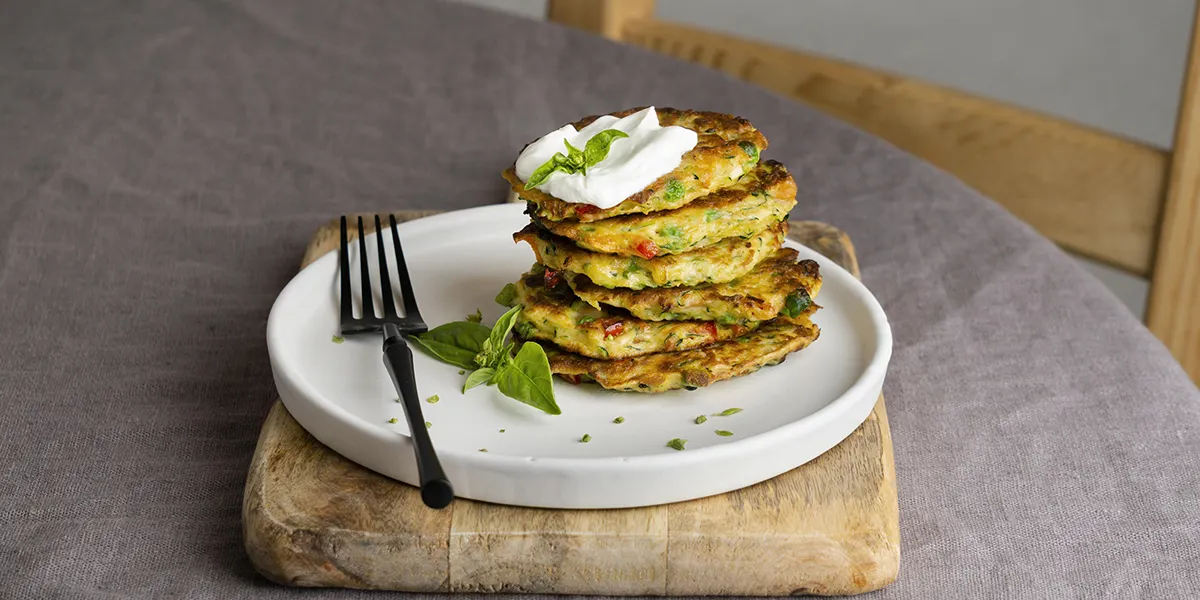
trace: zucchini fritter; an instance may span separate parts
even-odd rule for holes
[[[533,223],[513,235],[515,240],[528,242],[537,256],[537,262],[551,269],[586,275],[593,283],[606,287],[621,287],[639,290],[648,287],[671,287],[726,282],[742,276],[780,247],[787,233],[787,220],[746,239],[732,238],[688,252],[649,259],[591,252],[578,247],[568,239],[553,235]]]
[[[600,209],[591,205],[565,202],[536,189],[527,189],[512,167],[502,173],[515,192],[538,207],[537,216],[546,220],[575,219],[586,222],[627,214],[652,212],[679,208],[736,180],[758,163],[760,152],[768,146],[765,137],[745,119],[721,113],[662,108],[656,110],[661,125],[686,127],[698,133],[697,147],[684,154],[678,167],[614,207],[607,209]],[[585,117],[572,124],[577,130],[587,126],[600,115]],[[647,107],[639,107],[611,114],[619,119]]]
[[[744,176],[736,183],[674,210],[647,214],[627,215],[593,222],[543,220],[535,218],[538,223],[554,234],[571,239],[579,246],[593,251],[649,258],[665,254],[677,254],[715,243],[726,238],[753,235],[786,218],[795,203],[796,184],[784,166],[774,161],[766,161]]]
[[[804,305],[816,298],[822,282],[818,263],[812,260],[797,261],[798,251],[783,247],[769,258],[759,263],[748,273],[730,282],[685,288],[649,288],[638,290],[601,287],[582,275],[567,275],[568,282],[578,297],[593,307],[607,305],[626,309],[635,317],[651,321],[710,320],[727,324],[769,320],[780,314],[789,301]]]
[[[690,351],[654,354],[617,360],[595,360],[545,345],[552,372],[573,383],[593,381],[608,389],[652,393],[684,388],[698,388],[723,380],[751,373],[762,367],[781,363],[788,354],[805,348],[819,337],[819,329],[809,318],[811,311],[795,319],[780,317],[765,323],[754,331],[738,338]]]
[[[564,349],[593,358],[624,358],[659,352],[690,350],[742,335],[759,324],[718,325],[712,322],[690,321],[671,322],[636,319],[620,309],[596,309],[577,299],[559,273],[536,266],[516,283],[515,302],[523,305],[515,329],[522,338],[549,341]]]

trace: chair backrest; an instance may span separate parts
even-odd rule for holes
[[[1064,120],[854,64],[655,19],[653,0],[549,0],[549,19],[719,70],[816,107],[880,137],[948,171],[1002,205],[1066,249],[1152,281],[1146,322],[1196,381],[1200,381],[1200,132],[1188,133],[1200,124],[1200,106],[1191,90],[1200,90],[1200,46],[1194,33],[1174,153]]]

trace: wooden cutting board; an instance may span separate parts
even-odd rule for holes
[[[255,568],[271,581],[292,586],[361,588],[421,592],[489,592],[617,595],[728,595],[853,594],[879,589],[895,580],[899,564],[898,504],[891,440],[882,396],[865,423],[833,449],[797,469],[745,489],[694,501],[637,509],[568,511],[511,507],[459,499],[442,512],[424,507],[417,489],[376,474],[338,455],[308,434],[277,399],[263,426],[249,471],[243,502],[244,545]],[[853,248],[846,234],[831,226],[814,222],[792,222],[790,236],[858,275]],[[317,231],[304,254],[303,266],[337,247],[338,230],[334,221]],[[409,221],[432,212],[396,212]]]

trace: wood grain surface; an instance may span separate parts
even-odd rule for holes
[[[626,595],[724,595],[855,594],[880,588],[895,580],[899,564],[898,504],[890,434],[882,396],[867,420],[843,442],[811,462],[771,480],[727,494],[677,504],[622,510],[552,510],[511,507],[459,499],[440,512],[424,507],[417,489],[360,467],[314,440],[277,400],[264,423],[248,475],[243,503],[244,545],[255,568],[268,579],[286,585],[434,592],[485,592]],[[852,246],[843,232],[819,222],[793,222],[791,236],[854,272],[858,272]],[[338,229],[333,222],[318,230],[304,256],[304,265],[337,246]],[[429,213],[404,212],[396,215],[409,220]]]

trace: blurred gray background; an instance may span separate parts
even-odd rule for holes
[[[1196,0],[741,0],[656,0],[658,18],[839,58],[921,79],[1068,119],[1164,148],[1171,145]],[[1147,282],[1080,258],[1081,262],[1141,318],[1144,312]],[[546,0],[456,0],[542,20],[546,11]]]

